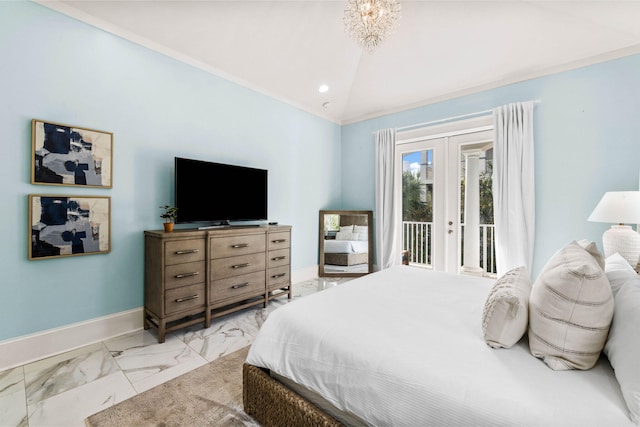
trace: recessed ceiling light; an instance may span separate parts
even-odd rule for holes
[[[325,93],[329,90],[329,86],[325,84],[323,84],[319,86],[318,91],[321,93]]]

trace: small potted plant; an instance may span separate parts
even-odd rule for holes
[[[168,205],[160,206],[160,208],[164,209],[164,213],[159,216],[165,220],[164,225],[165,232],[169,232],[173,231],[174,222],[177,216],[178,208]]]

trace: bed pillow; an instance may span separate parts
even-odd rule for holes
[[[605,268],[605,260],[603,255],[599,251],[595,242],[583,239],[578,241],[578,245],[579,244],[595,259],[599,266],[603,269]]]
[[[610,283],[614,296],[615,296],[620,287],[627,281],[632,278],[637,277],[637,274],[626,259],[616,252],[605,259],[605,273]]]
[[[489,294],[484,307],[482,319],[482,325],[485,342],[492,348],[510,348],[520,340],[527,330],[528,318],[528,303],[531,286],[528,270],[523,266],[509,271],[497,280]]]
[[[609,335],[604,350],[614,370],[625,401],[629,410],[632,421],[640,426],[640,279],[636,273],[626,281],[619,289],[614,298],[614,313]],[[628,265],[627,261],[623,259]]]
[[[336,235],[335,240],[349,240],[353,241],[357,240],[358,235],[356,233],[348,232],[337,232]]]
[[[365,226],[354,225],[354,232],[357,233],[368,233],[368,226],[364,225]]]
[[[340,226],[340,232],[345,232],[352,233],[354,230],[354,225],[349,225],[347,226]]]
[[[530,350],[534,356],[540,358],[553,370],[581,369],[590,369],[595,365],[604,346],[612,319],[614,306],[612,292],[605,273],[590,253],[574,241],[570,243],[555,254],[547,263],[533,285],[529,302],[529,321],[528,334]]]

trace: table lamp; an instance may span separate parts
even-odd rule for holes
[[[635,269],[640,258],[640,234],[632,229],[630,225],[624,225],[640,223],[640,191],[618,191],[614,192],[606,192],[589,217],[588,221],[595,222],[616,223],[602,235],[604,255],[606,258],[617,252],[630,263],[630,265]]]

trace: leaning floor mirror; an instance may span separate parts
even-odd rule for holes
[[[321,210],[319,217],[319,269],[318,276],[323,277],[333,276],[340,277],[351,277],[360,276],[371,273],[373,268],[372,211],[348,210]]]

